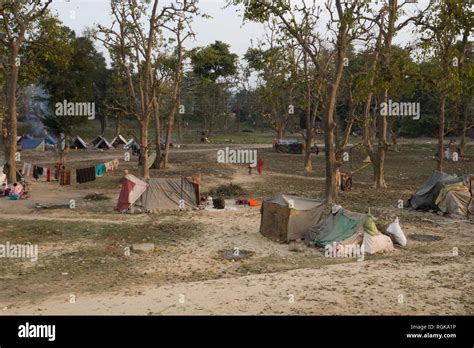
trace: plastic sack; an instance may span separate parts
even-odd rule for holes
[[[395,220],[395,221],[388,226],[387,228],[387,232],[393,236],[396,242],[397,243],[403,247],[407,245],[407,239],[399,224],[399,220],[397,216]]]
[[[389,236],[381,234],[373,236],[368,233],[364,233],[363,243],[363,249],[365,253],[371,254],[387,252],[391,252],[395,250],[392,241]]]

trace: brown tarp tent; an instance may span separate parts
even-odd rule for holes
[[[149,185],[146,190],[131,207],[140,209],[146,212],[155,212],[161,210],[179,210],[181,199],[183,204],[182,209],[190,209],[197,208],[199,201],[199,185],[194,183],[190,178],[152,178],[144,181]]]
[[[283,243],[299,239],[303,239],[308,229],[318,223],[324,214],[325,206],[322,201],[283,194],[272,199],[264,201],[262,205],[262,211],[260,230],[261,234],[272,240]]]

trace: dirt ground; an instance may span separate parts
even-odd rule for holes
[[[398,248],[393,253],[367,256],[363,262],[348,258],[326,258],[321,250],[305,247],[299,252],[290,251],[288,245],[272,242],[259,233],[260,208],[243,207],[222,211],[171,211],[152,214],[119,214],[113,210],[119,193],[122,170],[127,168],[136,175],[136,157],[129,163],[121,161],[120,169],[90,183],[61,187],[55,182],[33,181],[31,198],[16,203],[0,197],[0,244],[37,243],[40,255],[36,262],[24,259],[0,258],[0,315],[31,314],[118,314],[160,315],[189,314],[196,315],[219,314],[315,314],[325,315],[376,314],[474,314],[474,308],[474,221],[453,219],[427,212],[423,213],[397,207],[398,199],[406,200],[422,183],[436,166],[432,156],[436,144],[424,142],[413,144],[405,141],[398,152],[389,152],[386,167],[388,190],[374,191],[371,182],[372,174],[370,165],[355,174],[353,191],[341,193],[340,204],[353,211],[370,212],[377,217],[377,225],[382,231],[397,215],[409,242],[406,248]],[[302,156],[277,154],[267,145],[188,145],[172,151],[170,168],[163,171],[152,170],[152,177],[177,177],[202,172],[202,191],[206,192],[220,184],[240,184],[248,193],[243,198],[267,199],[278,193],[295,194],[313,198],[322,197],[324,186],[324,153],[314,157],[314,173],[304,173]],[[217,164],[216,151],[225,147],[256,148],[266,164],[263,175],[249,175],[244,165]],[[68,164],[75,168],[123,157],[123,150],[104,151],[72,151]],[[464,161],[447,163],[445,172],[459,174],[474,173],[474,148],[471,143]],[[55,164],[55,154],[50,152],[38,154],[24,152],[22,160],[43,165]],[[128,255],[126,251],[133,243],[155,243],[155,252]],[[354,170],[362,165],[363,153],[354,152],[343,170]],[[224,258],[224,250],[250,251],[249,257],[235,260]],[[89,193],[102,193],[110,199],[93,202],[83,198]],[[438,236],[438,241],[418,241],[411,238],[415,234]],[[77,208],[69,209],[69,203],[73,198]],[[46,209],[34,208],[37,204],[50,207]]]

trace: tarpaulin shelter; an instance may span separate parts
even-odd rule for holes
[[[411,207],[418,210],[428,210],[432,209],[435,210],[437,209],[436,200],[441,190],[445,184],[449,184],[456,183],[462,181],[462,177],[458,177],[454,175],[450,175],[436,170],[430,176],[415,193],[411,197],[408,202]]]
[[[78,136],[76,136],[73,140],[70,146],[70,148],[85,149],[87,149],[87,144],[83,139]]]
[[[45,137],[45,143],[48,145],[57,145],[58,143],[58,141],[52,136],[48,134]]]
[[[299,239],[303,239],[308,229],[319,222],[324,213],[325,207],[323,202],[319,200],[311,199],[295,196],[281,194],[272,199],[263,201],[261,210],[262,214],[261,216],[260,233],[270,239],[279,242],[283,243]]]
[[[310,243],[323,247],[334,242],[345,244],[354,244],[361,243],[362,241],[364,230],[364,226],[367,220],[367,214],[352,212],[344,209],[340,209],[334,214],[331,213],[323,218],[319,223],[308,229],[306,240]]]
[[[45,143],[44,139],[31,139],[23,138],[21,141],[21,146],[22,150],[29,150],[41,152],[45,151]]]
[[[133,211],[154,212],[162,210],[173,210],[198,208],[199,200],[199,185],[195,183],[189,178],[162,178],[140,179],[132,175],[125,176],[122,184],[122,188],[117,206],[117,210],[122,212],[129,211]]]
[[[123,136],[119,134],[111,141],[111,145],[116,148],[123,145],[127,145],[127,141],[126,140]]]
[[[111,145],[104,137],[100,137],[101,139],[101,140],[95,143],[94,146],[95,149],[113,149],[112,143]]]

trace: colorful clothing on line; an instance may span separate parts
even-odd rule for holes
[[[93,181],[96,179],[96,175],[95,166],[79,169],[76,170],[76,179],[79,184],[88,182]]]
[[[60,170],[59,173],[59,184],[62,186],[71,184],[71,170]]]
[[[105,164],[101,163],[103,164],[99,164],[95,166],[96,177],[101,177],[106,172],[106,168]]]

